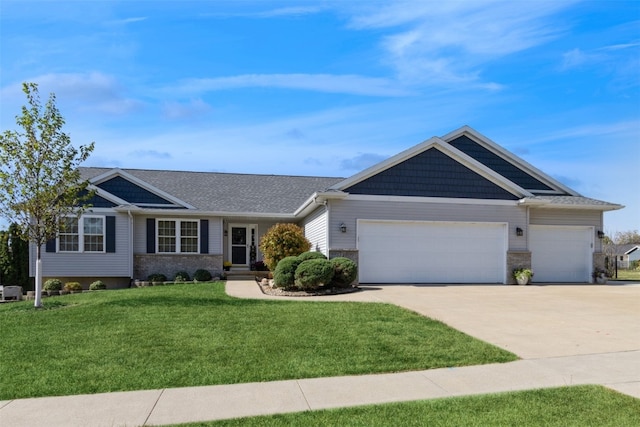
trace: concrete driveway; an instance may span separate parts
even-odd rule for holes
[[[525,359],[640,350],[640,285],[559,285],[531,286],[479,285],[472,286],[460,285],[362,285],[363,293],[372,300],[393,303],[441,321],[461,331],[510,351]]]

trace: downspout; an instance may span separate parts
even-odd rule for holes
[[[131,213],[131,210],[127,210],[128,215],[129,219],[129,250],[130,252],[129,261],[130,287],[133,280],[134,280],[133,273],[133,261],[134,257],[133,248],[133,217]]]

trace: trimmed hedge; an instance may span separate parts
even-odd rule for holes
[[[317,258],[301,262],[298,266],[295,272],[295,286],[303,290],[312,290],[320,288],[322,286],[330,284],[331,281],[334,274],[334,268],[331,262],[326,259],[321,259]]]
[[[356,263],[350,259],[345,257],[337,257],[330,260],[334,270],[334,275],[332,281],[332,285],[339,287],[349,287],[352,282],[356,279],[358,271]]]
[[[167,281],[167,277],[163,274],[159,273],[155,273],[148,276],[148,281],[151,282],[165,282]]]
[[[301,254],[297,257],[302,261],[305,261],[313,259],[324,259],[326,260],[327,258],[323,253],[315,251],[309,251]]]
[[[263,254],[264,262],[272,272],[276,268],[279,262],[287,256],[297,256],[304,252],[309,251],[311,243],[305,238],[303,228],[291,223],[280,223],[273,226],[262,236],[260,244],[260,250]]]
[[[104,290],[106,289],[106,285],[102,281],[98,280],[90,284],[89,289],[90,290]]]
[[[286,289],[290,289],[295,288],[295,272],[301,262],[297,256],[288,256],[279,261],[273,273],[274,285],[276,287],[280,287]]]
[[[185,271],[180,271],[175,274],[174,281],[176,283],[180,283],[187,282],[191,280],[189,274]]]
[[[44,290],[49,291],[58,291],[62,290],[63,286],[63,284],[61,280],[53,278],[54,279],[49,279],[45,281],[43,288]]]
[[[201,282],[206,282],[211,280],[212,279],[212,275],[208,270],[202,269],[197,269],[193,276],[194,280],[194,281]]]
[[[66,291],[72,291],[74,292],[81,291],[83,290],[82,285],[78,282],[67,282],[66,284],[65,282],[64,289]]]

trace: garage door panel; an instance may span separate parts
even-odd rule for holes
[[[589,282],[593,255],[593,228],[578,226],[530,226],[529,247],[532,255],[532,268],[534,272],[533,282],[545,282],[578,283]]]
[[[361,220],[358,224],[358,240],[360,264],[360,279],[362,283],[504,283],[506,249],[506,225],[481,223],[371,221]]]

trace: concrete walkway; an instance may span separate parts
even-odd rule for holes
[[[347,295],[305,298],[304,300],[336,301],[341,300],[397,303],[450,324],[460,322],[457,328],[480,338],[484,329],[501,329],[494,338],[500,339],[502,334],[509,336],[499,345],[520,355],[524,359],[510,363],[387,374],[291,380],[271,382],[154,390],[0,401],[0,426],[128,426],[161,425],[340,407],[583,384],[601,384],[640,399],[640,286],[545,287],[413,286],[390,285],[364,288],[362,292]],[[263,296],[254,282],[229,282],[227,292],[233,296],[247,298],[283,298]],[[566,345],[553,336],[558,334],[570,339]],[[528,343],[535,335],[530,334],[539,328],[538,342]],[[525,301],[528,308],[523,313],[518,301]],[[536,356],[536,347],[543,347],[542,356]],[[565,312],[563,321],[556,310]],[[481,297],[478,288],[482,288],[486,297]],[[595,316],[592,324],[583,325]],[[522,326],[514,326],[518,318]],[[565,298],[567,307],[560,307]],[[617,322],[632,322],[621,325]]]

